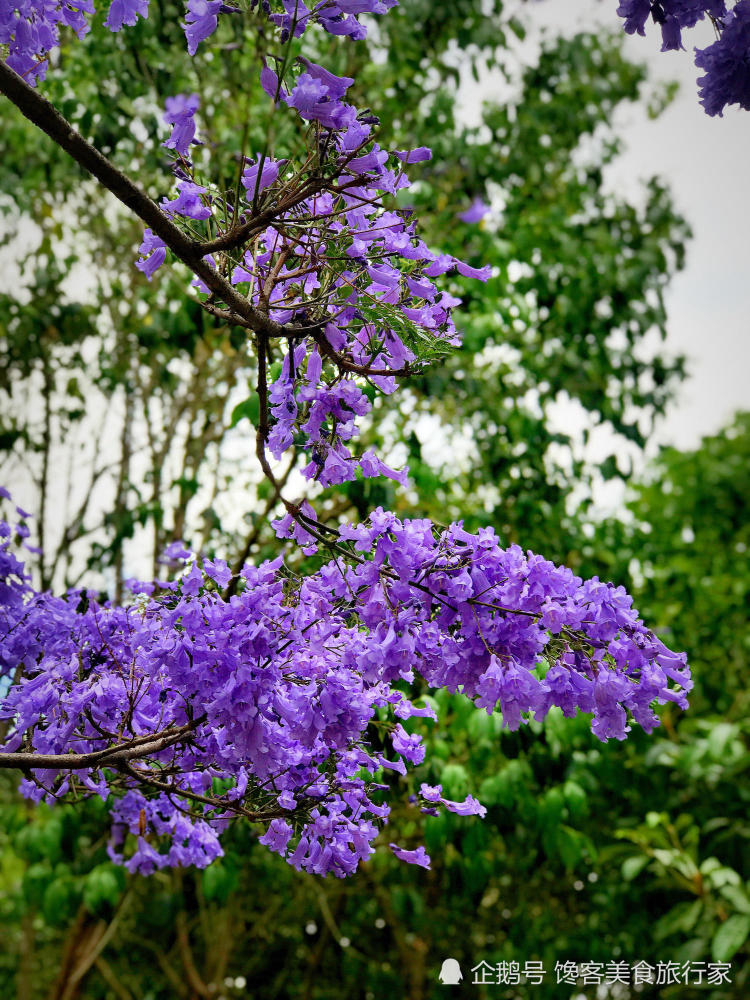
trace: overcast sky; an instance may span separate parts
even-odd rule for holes
[[[609,182],[636,192],[639,180],[656,173],[668,179],[677,207],[691,224],[695,238],[689,243],[686,269],[675,278],[668,293],[668,346],[676,353],[688,354],[690,374],[669,414],[656,431],[658,441],[688,448],[696,445],[702,435],[718,430],[736,409],[750,407],[750,266],[750,113],[735,109],[726,111],[723,118],[708,118],[698,102],[692,47],[709,45],[713,38],[712,28],[707,24],[685,33],[686,51],[661,53],[659,32],[653,29],[644,37],[626,38],[627,51],[632,58],[648,63],[653,80],[677,79],[681,85],[677,98],[660,119],[650,122],[645,113],[631,107],[618,114],[617,131],[628,147],[609,176]],[[599,24],[616,30],[622,23],[616,14],[616,0],[547,0],[538,4],[522,4],[534,23],[530,45],[536,44],[545,29],[572,33]],[[474,91],[474,97],[492,97],[492,81],[488,80]]]

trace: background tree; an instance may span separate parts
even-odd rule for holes
[[[371,41],[321,54],[350,61],[333,67],[361,81],[362,101],[375,82],[385,96],[382,125],[406,145],[439,135],[435,158],[408,197],[426,221],[426,236],[446,252],[470,250],[472,261],[493,260],[499,273],[479,290],[461,282],[465,351],[413,384],[378,416],[372,436],[404,441],[419,496],[457,517],[459,496],[468,525],[493,522],[509,540],[559,541],[549,555],[563,559],[575,542],[565,531],[565,498],[584,471],[567,435],[550,421],[550,407],[561,398],[580,402],[595,424],[605,423],[640,445],[683,366],[662,352],[642,360],[637,347],[653,327],[665,332],[661,290],[682,259],[686,229],[658,180],[649,181],[642,206],[602,193],[602,174],[620,145],[608,125],[614,107],[644,94],[645,71],[624,61],[614,40],[585,36],[553,43],[524,74],[513,102],[486,106],[483,126],[470,128],[455,118],[456,46],[473,39],[468,58],[476,70],[513,62],[513,44],[523,27],[497,4],[488,15],[471,3],[437,20],[418,2],[390,12]],[[180,272],[152,286],[131,266],[138,230],[115,205],[12,109],[5,109],[2,188],[11,194],[9,233],[27,231],[30,219],[42,230],[26,267],[30,287],[22,299],[11,288],[5,303],[9,406],[3,436],[6,478],[29,483],[23,502],[40,511],[39,530],[46,554],[40,577],[73,583],[84,569],[108,566],[112,586],[144,567],[143,551],[152,550],[150,572],[165,543],[179,537],[227,555],[232,565],[257,548],[271,495],[248,468],[254,410],[246,391],[256,381],[243,330],[230,330],[174,297]],[[242,85],[263,46],[264,22],[222,21],[221,73],[208,72],[205,57],[188,58],[181,45],[178,6],[163,5],[155,19],[114,35],[99,24],[82,44],[71,45],[51,83],[50,97],[117,165],[135,166],[154,195],[165,183],[153,109],[178,89],[203,94],[202,116],[214,154],[248,119],[247,148],[261,145],[260,114],[253,115],[252,92]],[[364,511],[371,502],[405,503],[380,481],[352,485],[330,504],[331,512]],[[455,468],[423,460],[423,446],[438,424],[452,442]],[[476,196],[493,202],[499,209],[480,225],[456,219]],[[67,479],[65,515],[49,518],[52,467],[55,497]],[[73,212],[77,223],[75,246],[62,236]],[[130,82],[114,118],[110,93],[122,94],[121,80]],[[244,95],[240,103],[223,100],[219,86]],[[121,134],[125,116],[135,113],[132,138]],[[603,473],[616,476],[615,442]],[[548,525],[535,534],[540,508]],[[236,174],[236,164],[226,163],[227,183]],[[52,248],[63,241],[66,264]]]

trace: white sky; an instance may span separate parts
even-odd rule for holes
[[[609,183],[636,194],[641,180],[657,173],[668,180],[677,207],[693,228],[685,269],[673,282],[668,293],[668,350],[688,355],[690,373],[669,413],[656,430],[656,441],[688,448],[695,446],[702,435],[717,431],[737,409],[750,407],[750,266],[750,112],[729,108],[722,118],[708,118],[698,101],[693,46],[704,47],[714,39],[712,28],[706,23],[683,35],[687,51],[660,53],[660,32],[652,25],[645,38],[638,36],[625,38],[629,57],[648,63],[652,80],[679,80],[681,90],[672,105],[657,121],[650,121],[644,112],[632,107],[618,114],[617,132],[626,142],[626,152],[609,173]],[[616,0],[546,0],[537,4],[523,3],[522,8],[535,25],[527,44],[535,48],[545,28],[570,33],[599,26],[620,31],[622,22],[616,15]],[[472,100],[494,96],[489,78],[473,90]]]

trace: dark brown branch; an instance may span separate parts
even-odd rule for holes
[[[141,784],[145,784],[158,790],[202,804],[235,812],[253,820],[261,817],[266,818],[266,813],[252,813],[239,805],[213,797],[206,796],[177,786],[160,781],[149,773],[137,770],[126,762],[119,765],[119,770]]]
[[[269,400],[267,376],[266,339],[263,335],[259,333],[257,348],[258,364],[257,391],[259,399],[259,420],[256,435],[256,454],[264,474],[287,509],[290,513],[296,510],[295,506],[283,498],[280,487],[269,464],[265,449],[270,430],[269,419]]]
[[[235,313],[225,309],[222,309],[209,301],[203,300],[199,300],[199,306],[211,315],[222,320],[230,325],[252,330],[252,326],[245,320]]]
[[[154,943],[149,937],[143,936],[137,936],[131,932],[131,936],[128,937],[128,941],[132,941],[138,945],[147,949],[154,955],[165,976],[169,981],[174,991],[174,996],[185,997],[188,995],[188,990],[187,985],[184,980],[178,974],[168,960],[161,946]]]
[[[195,730],[205,716],[174,730],[167,730],[152,737],[142,737],[98,751],[76,754],[47,754],[21,751],[17,752],[0,753],[0,768],[26,770],[31,769],[80,770],[101,766],[116,766],[160,752],[178,742],[189,733]]]
[[[0,59],[0,92],[10,99],[28,120],[51,138],[55,143],[152,230],[180,260],[235,312],[248,322],[252,329],[269,337],[285,337],[295,334],[295,330],[285,328],[259,311],[207,262],[202,259],[212,245],[194,240],[180,230],[143,191],[79,134],[54,106],[10,68]]]
[[[94,966],[108,986],[119,1000],[133,1000],[132,995],[123,983],[114,972],[107,961],[100,954],[94,961]]]
[[[298,455],[295,448],[291,462],[279,481],[275,485],[255,526],[248,536],[243,547],[234,564],[232,578],[224,594],[224,599],[227,600],[237,592],[241,572],[253,546],[259,538],[263,525],[275,504],[279,502],[281,491],[286,484],[297,462]]]
[[[310,180],[296,192],[280,202],[277,206],[254,215],[243,224],[202,245],[202,253],[230,250],[242,245],[261,233],[279,217],[298,205],[308,198],[328,188],[328,182],[321,180]]]

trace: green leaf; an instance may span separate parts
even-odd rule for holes
[[[687,934],[693,929],[704,907],[703,901],[699,899],[694,901],[681,903],[674,907],[658,920],[654,927],[654,936],[658,941],[675,934]]]
[[[750,915],[736,914],[729,917],[718,929],[713,939],[711,951],[714,962],[728,962],[744,944],[750,934]]]
[[[628,882],[634,880],[646,867],[651,860],[647,855],[629,857],[623,862],[621,870],[623,879]]]
[[[42,909],[45,920],[52,925],[63,925],[69,922],[75,911],[78,901],[78,894],[74,880],[69,875],[63,875],[48,884],[43,896]]]
[[[46,889],[52,877],[52,871],[49,865],[43,861],[32,865],[26,870],[23,880],[23,895],[26,902],[33,906],[41,906]]]
[[[575,781],[567,780],[564,785],[563,790],[566,804],[571,818],[575,820],[580,819],[588,815],[589,809],[588,798],[584,789]]]
[[[201,879],[204,896],[207,900],[224,903],[238,884],[237,871],[220,862],[215,862],[205,869]]]
[[[556,830],[554,839],[557,850],[566,868],[569,870],[573,869],[583,856],[583,851],[584,841],[577,831],[568,826],[561,824]]]
[[[712,870],[709,876],[709,880],[712,885],[718,888],[725,886],[741,886],[742,880],[740,876],[735,870],[725,866],[721,866]]]
[[[252,396],[235,406],[232,412],[230,420],[230,428],[233,428],[244,419],[248,419],[253,426],[257,427],[260,415],[260,406],[257,394],[253,394]]]
[[[58,815],[51,818],[41,815],[21,831],[18,836],[19,853],[25,854],[33,861],[47,861],[54,865],[62,856],[62,846],[63,828],[61,819]]]
[[[469,794],[469,776],[467,770],[463,765],[455,763],[449,763],[443,768],[440,779],[443,789],[443,794],[446,798],[454,800],[462,800]]]
[[[719,891],[723,898],[727,899],[738,912],[742,914],[750,914],[750,900],[744,888],[740,886],[731,884],[727,884],[720,887]]]
[[[494,737],[494,723],[492,718],[485,710],[481,709],[473,712],[469,719],[467,729],[471,740],[477,743],[481,743],[490,740]]]
[[[109,863],[105,863],[97,866],[88,873],[83,890],[83,902],[92,913],[97,913],[108,906],[112,907],[116,906],[125,887],[125,877],[122,869]]]
[[[718,760],[720,760],[726,749],[729,740],[738,736],[738,727],[730,723],[719,723],[712,728],[708,738],[708,744],[711,756]]]

